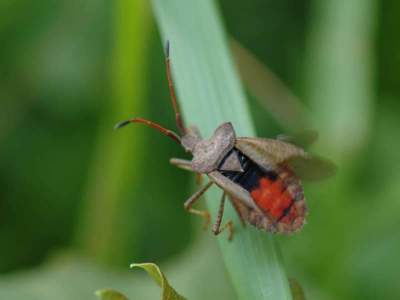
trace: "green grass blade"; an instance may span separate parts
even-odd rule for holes
[[[255,135],[243,90],[228,50],[228,46],[214,2],[210,0],[197,1],[161,0],[153,0],[153,6],[158,24],[164,39],[169,39],[171,43],[171,49],[172,71],[183,114],[188,125],[193,124],[197,125],[204,136],[209,136],[219,124],[225,121],[232,121],[239,135]],[[242,229],[235,213],[231,207],[227,204],[224,220],[233,219],[236,226],[234,241],[228,242],[224,233],[218,238],[223,259],[236,290],[239,299],[292,299],[289,286],[275,241],[271,235],[258,231],[250,226]],[[214,217],[217,209],[221,191],[215,189],[207,194],[207,204]]]
[[[376,1],[372,0],[358,0],[352,1],[341,0],[337,1],[315,1],[313,6],[314,14],[311,24],[309,43],[309,59],[307,76],[308,91],[313,111],[313,120],[321,133],[321,145],[324,145],[324,152],[339,160],[346,159],[352,160],[351,154],[357,153],[367,140],[373,115],[373,92],[374,65],[373,54],[375,37]]]
[[[309,193],[310,209],[315,213],[312,222],[324,225],[310,228],[309,235],[319,238],[312,252],[324,254],[304,259],[305,264],[317,266],[321,275],[319,281],[328,291],[332,291],[342,299],[354,299],[354,288],[349,273],[354,274],[353,265],[358,265],[354,260],[350,266],[343,266],[342,262],[353,250],[361,234],[368,231],[364,225],[373,222],[375,228],[379,228],[379,218],[374,215],[374,221],[359,222],[358,227],[353,227],[348,231],[345,224],[352,224],[355,215],[364,215],[358,202],[362,201],[364,207],[368,207],[367,211],[375,211],[371,207],[376,199],[382,207],[381,199],[357,183],[360,177],[364,177],[362,170],[372,169],[370,158],[366,159],[362,156],[368,153],[368,157],[373,157],[372,153],[376,148],[372,147],[370,135],[378,132],[370,126],[374,124],[374,55],[376,35],[377,0],[335,1],[312,1],[312,13],[308,43],[307,84],[307,91],[313,112],[313,121],[320,132],[320,139],[317,144],[320,153],[324,153],[338,165],[338,172],[333,179]],[[311,199],[323,199],[323,207],[313,209]],[[369,179],[375,186],[380,186],[376,179]],[[341,250],[331,246],[340,245]]]
[[[134,176],[138,176],[136,169],[142,153],[141,148],[143,137],[139,131],[122,134],[113,130],[113,125],[118,121],[129,116],[130,112],[134,111],[139,114],[143,109],[144,104],[142,100],[145,94],[145,75],[147,67],[147,54],[146,43],[151,27],[151,17],[150,6],[146,1],[140,0],[131,1],[126,0],[114,2],[115,37],[111,63],[111,99],[109,107],[99,130],[98,142],[95,150],[93,166],[90,172],[81,221],[77,231],[77,242],[82,251],[105,263],[122,263],[125,259],[128,240],[126,226],[121,226],[120,220],[124,215],[128,201],[135,201],[126,197],[135,181]],[[130,232],[135,229],[129,228]],[[135,256],[131,251],[130,255]]]

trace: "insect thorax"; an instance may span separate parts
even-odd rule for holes
[[[191,164],[193,171],[200,173],[208,173],[216,170],[221,161],[234,146],[236,138],[234,130],[231,123],[222,123],[215,131],[211,138],[198,140],[190,136],[183,138],[182,145],[193,153],[193,157]]]

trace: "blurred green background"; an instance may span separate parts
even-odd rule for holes
[[[125,272],[131,262],[155,261],[175,273],[182,269],[195,272],[192,261],[205,262],[204,270],[192,278],[205,278],[207,270],[213,268],[223,284],[213,285],[216,300],[233,296],[210,233],[199,232],[200,221],[184,212],[181,205],[193,189],[194,177],[169,165],[168,157],[184,157],[183,151],[168,139],[140,126],[117,132],[111,129],[116,122],[131,116],[142,116],[174,129],[174,118],[170,105],[160,39],[150,7],[141,1],[110,1],[2,0],[0,8],[0,296],[19,299],[86,299],[97,288],[110,284],[135,287],[134,275]],[[339,167],[337,176],[324,183],[305,186],[311,214],[303,232],[290,237],[278,237],[288,275],[296,278],[303,286],[309,299],[399,299],[400,251],[400,184],[399,152],[400,77],[400,3],[394,0],[308,1],[222,0],[217,2],[228,33],[252,52],[298,96],[311,111],[311,121],[321,134],[320,141],[313,150],[334,160]],[[249,94],[249,102],[259,136],[273,136],[286,130]],[[212,259],[196,260],[196,247],[205,247]],[[141,275],[135,286],[144,285]]]

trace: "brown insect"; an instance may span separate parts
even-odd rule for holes
[[[231,202],[243,224],[247,222],[265,231],[276,233],[292,233],[302,228],[307,214],[307,209],[300,177],[312,179],[331,175],[334,168],[332,164],[307,153],[300,147],[288,142],[289,138],[285,136],[275,139],[244,137],[237,137],[231,122],[221,124],[210,138],[204,140],[195,127],[185,127],[180,114],[177,103],[170,71],[169,46],[167,41],[166,50],[166,63],[167,75],[173,108],[175,112],[176,122],[180,135],[153,122],[142,118],[134,118],[118,123],[114,128],[120,128],[130,123],[141,123],[158,130],[172,139],[193,155],[192,161],[173,158],[169,162],[179,167],[196,173],[200,175],[204,174],[208,176],[209,182],[189,198],[184,204],[184,208],[189,212],[206,218],[208,226],[210,218],[209,213],[192,208],[193,204],[214,184],[220,187],[223,191],[216,220],[212,230],[217,235],[226,228],[230,231],[228,239],[232,239],[233,225],[231,219],[221,229],[221,223],[223,215],[226,196],[228,195]]]

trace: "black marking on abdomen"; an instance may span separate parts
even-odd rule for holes
[[[275,181],[279,175],[274,171],[268,171],[264,169],[259,166],[249,158],[237,149],[233,148],[222,160],[218,167],[218,169],[222,166],[225,160],[232,152],[236,152],[242,166],[243,172],[225,171],[219,170],[222,175],[228,178],[242,187],[248,191],[252,190],[258,186],[260,178],[265,177],[272,181]]]

